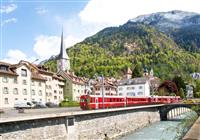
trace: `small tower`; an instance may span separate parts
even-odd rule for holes
[[[70,60],[68,55],[67,55],[63,40],[63,30],[62,32],[61,39],[61,43],[60,52],[57,59],[57,71],[61,71],[59,70],[65,71],[69,71],[70,69]]]
[[[145,66],[143,73],[143,75],[144,77],[150,75],[148,74],[148,70]]]
[[[152,68],[151,67],[150,74],[149,72],[150,77],[154,77],[154,72]]]
[[[126,79],[131,79],[132,77],[132,72],[130,68],[128,67],[126,75]]]

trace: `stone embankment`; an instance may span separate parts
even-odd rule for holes
[[[190,129],[183,138],[183,140],[200,140],[200,117],[199,117]]]
[[[53,114],[46,114],[34,116],[25,116],[20,118],[4,119],[0,119],[0,140],[12,140],[16,139],[23,140],[36,140],[40,139],[45,140],[77,140],[100,139],[104,139],[106,134],[110,138],[114,138],[131,132],[146,126],[150,124],[155,122],[160,121],[160,117],[158,108],[163,105],[153,105],[151,106],[118,108],[102,110],[98,110],[84,111],[63,113]]]

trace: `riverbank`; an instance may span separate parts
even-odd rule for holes
[[[187,128],[193,124],[190,123],[194,122],[192,116],[196,116],[195,112],[187,112],[189,113],[181,114],[183,115],[177,117],[172,120],[167,121],[163,121],[157,122],[149,126],[134,132],[125,136],[121,137],[118,139],[116,140],[178,140],[182,139],[182,138],[188,130],[190,128]],[[192,139],[195,140],[200,140],[200,139]],[[199,127],[198,129],[195,131],[199,131]],[[186,121],[186,119],[188,120],[190,121]],[[184,140],[188,140],[190,139],[186,139]]]
[[[200,117],[199,117],[190,129],[183,138],[183,140],[200,140]]]

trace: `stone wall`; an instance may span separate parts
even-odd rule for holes
[[[118,110],[113,109],[96,111],[85,111],[78,113],[74,113],[70,115],[60,115],[58,114],[53,116],[46,117],[42,117],[35,119],[34,118],[25,120],[20,119],[19,121],[7,122],[0,122],[0,140],[39,140],[37,139],[46,140],[76,140],[81,139],[79,140],[96,139],[103,139],[106,133],[109,138],[112,138],[126,134],[148,125],[152,123],[160,120],[160,116],[158,111],[156,107],[151,107],[153,108],[147,107],[149,108],[131,109],[128,110],[124,109],[123,110],[117,109]]]
[[[109,138],[113,138],[124,135],[146,126],[157,121],[160,121],[160,117],[158,112],[156,110],[154,111],[147,111],[129,112],[125,113],[116,115],[102,116],[101,118],[93,116],[92,119],[88,120],[87,119],[87,118],[77,118],[78,123],[76,123],[76,129],[79,130],[77,135],[78,137],[78,139],[103,139],[105,136],[106,133]]]

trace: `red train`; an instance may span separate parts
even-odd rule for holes
[[[108,108],[123,107],[139,105],[157,104],[163,104],[176,103],[180,101],[180,97],[178,96],[160,96],[146,97],[142,97],[118,96],[105,96],[104,99],[104,108]],[[103,103],[102,96],[92,95],[82,95],[80,98],[80,105],[81,109],[85,110],[90,109],[102,109],[103,107]]]

